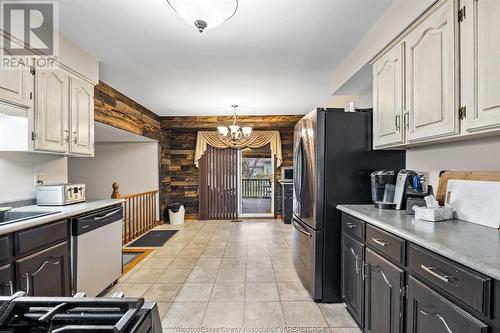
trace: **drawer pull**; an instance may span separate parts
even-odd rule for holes
[[[357,227],[356,226],[356,225],[351,223],[346,223],[346,226],[352,229]]]
[[[435,267],[431,267],[421,264],[420,267],[425,271],[431,275],[446,283],[450,282],[449,281],[449,276],[446,276],[435,272]]]
[[[379,245],[384,247],[388,245],[389,243],[380,239],[375,238],[371,238],[373,242],[374,242]]]

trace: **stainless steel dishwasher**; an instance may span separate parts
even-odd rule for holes
[[[71,221],[72,285],[73,294],[79,292],[83,292],[89,297],[93,297],[98,295],[109,286],[121,277],[122,269],[122,234],[123,206],[120,204],[93,211],[75,218]]]

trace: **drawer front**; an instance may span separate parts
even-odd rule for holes
[[[41,250],[50,246],[58,242],[67,240],[68,236],[68,222],[64,220],[18,232],[15,234],[16,246],[16,256],[28,254],[36,250]]]
[[[5,236],[0,236],[0,264],[2,264],[8,262],[10,257],[12,256],[12,246],[9,235],[3,235]]]
[[[411,333],[418,333],[422,332],[431,333],[482,333],[491,332],[487,325],[452,303],[429,287],[418,281],[411,275],[408,282],[408,295],[407,328],[406,332]]]
[[[362,240],[364,239],[364,236],[365,222],[351,216],[347,214],[343,214],[342,219],[342,227],[344,231],[350,235]]]
[[[373,248],[377,249],[378,251],[399,263],[404,264],[405,254],[405,240],[368,224],[366,227],[366,243],[370,245]]]
[[[488,277],[460,265],[438,255],[434,254],[415,245],[411,244],[408,251],[408,267],[415,273],[431,283],[449,293],[467,305],[481,313],[488,316],[490,313],[490,301],[492,280]]]

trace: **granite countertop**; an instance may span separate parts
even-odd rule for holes
[[[13,212],[30,211],[42,212],[49,211],[58,211],[58,213],[39,217],[12,223],[8,223],[4,225],[0,225],[0,235],[17,231],[63,219],[78,215],[124,202],[124,199],[109,199],[105,200],[100,200],[81,203],[64,206],[39,206],[35,205],[31,206],[26,206],[12,209]]]
[[[404,211],[386,210],[379,210],[370,205],[340,205],[336,207],[342,211],[375,226],[392,233],[420,246],[446,257],[500,281],[500,232],[496,229],[458,220],[449,220],[435,223],[421,220],[415,220],[414,216],[406,215]]]

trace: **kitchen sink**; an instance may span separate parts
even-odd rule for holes
[[[0,213],[0,226],[6,224],[17,222],[49,215],[60,213],[60,211],[5,211]]]

